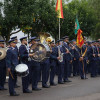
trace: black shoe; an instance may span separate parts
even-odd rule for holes
[[[32,91],[30,90],[25,90],[27,91],[23,91],[23,93],[32,93]]]
[[[73,74],[73,76],[78,76],[75,74]]]
[[[3,90],[3,88],[0,88],[0,90]]]
[[[92,78],[95,78],[95,76],[91,75]]]
[[[84,79],[89,79],[87,77]]]
[[[52,83],[50,83],[50,86],[56,86],[58,84]]]
[[[45,88],[49,88],[51,87],[47,85],[45,85],[41,87]]]
[[[84,78],[80,78],[83,80],[84,80]]]
[[[4,90],[8,90],[5,88],[1,89]]]
[[[41,82],[42,82],[42,80],[38,81]]]
[[[0,90],[8,90],[5,88],[0,88]]]
[[[68,78],[73,78],[73,76],[71,76]]]
[[[38,91],[43,90],[39,88],[34,88],[31,90]]]
[[[10,96],[19,96],[21,94],[13,93],[15,94],[10,94]]]
[[[21,87],[16,84],[14,88],[18,88]]]
[[[64,82],[58,82],[58,84],[64,84]]]
[[[64,82],[73,82],[69,80],[68,80],[64,80]]]

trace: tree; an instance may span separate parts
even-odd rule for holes
[[[56,12],[55,11],[55,1],[53,0],[42,0],[40,1],[41,0],[37,1],[35,5],[37,7],[37,11],[38,12],[34,13],[34,18],[35,20],[32,25],[32,31],[31,32],[33,36],[35,32],[35,35],[39,33],[40,32],[47,32],[52,33],[50,34],[54,36],[55,35],[55,31],[58,25],[57,19],[56,15],[57,16]]]
[[[16,33],[22,30],[23,32],[27,34],[31,32],[33,36],[33,33],[35,33],[35,35],[39,32],[50,32],[51,34],[53,33],[55,29],[53,28],[56,28],[57,19],[56,17],[57,15],[55,11],[55,4],[54,0],[40,0],[42,1],[38,0],[4,0],[3,9],[3,11],[4,17],[1,13],[1,16],[2,22],[0,23],[1,27],[1,31],[0,29],[1,34],[6,41],[8,41],[11,35]],[[15,29],[20,29],[16,32],[13,32],[12,34],[12,30],[17,30]]]
[[[92,9],[88,7],[88,3],[87,0],[73,0],[69,3],[64,5],[64,18],[61,30],[62,34],[63,37],[65,34],[69,36],[70,36],[71,39],[75,38],[74,32],[75,26],[75,21],[77,15],[79,20],[79,21],[81,29],[82,29],[84,33],[83,34],[83,35],[88,36],[90,36],[94,30],[96,22],[93,10],[90,10]]]
[[[33,37],[33,35],[38,35],[39,32],[49,32],[54,38],[58,39],[59,27],[59,19],[58,21],[56,10],[55,12],[56,4],[57,0],[5,0],[3,1],[5,2],[0,4],[0,9],[4,9],[2,10],[0,10],[0,32],[6,41],[8,41],[11,35],[16,33],[22,30],[25,34],[27,34],[31,33]],[[75,38],[74,32],[76,15],[77,15],[80,23],[81,28],[83,31],[85,36],[91,36],[92,33],[96,32],[95,36],[97,36],[97,32],[99,29],[99,25],[100,19],[97,13],[99,13],[99,6],[97,10],[96,9],[96,6],[92,7],[94,0],[72,0],[72,1],[66,4],[65,1],[70,1],[68,0],[63,0],[63,7],[64,19],[61,19],[61,37],[68,35],[71,39]],[[17,31],[12,33],[12,30],[17,30],[15,29],[20,29]],[[3,15],[2,13],[3,10]],[[100,0],[96,0],[98,1]],[[96,11],[95,13],[95,9]]]
[[[100,29],[99,31],[100,25],[100,0],[88,0],[88,4],[90,8],[94,11],[94,14],[96,22],[94,30],[94,33],[90,36],[92,36],[92,38],[96,39],[100,38]]]
[[[2,21],[0,22],[1,28],[1,34],[6,41],[8,41],[11,35],[16,33],[16,32],[12,33],[11,34],[12,30],[20,29],[17,31],[18,33],[22,28],[30,25],[31,23],[32,25],[33,19],[33,15],[32,15],[35,10],[34,8],[33,10],[34,6],[35,0],[4,0],[3,9],[3,16],[1,13],[1,17]]]

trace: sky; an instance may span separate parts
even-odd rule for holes
[[[5,0],[0,0],[1,1],[3,2]]]
[[[26,36],[28,35],[26,35],[21,31],[15,34],[11,35],[11,37],[17,36],[18,40],[22,37]],[[16,31],[17,31],[17,30],[16,29]]]

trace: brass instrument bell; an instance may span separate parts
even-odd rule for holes
[[[4,48],[0,48],[0,60],[4,59],[6,56],[6,49]]]

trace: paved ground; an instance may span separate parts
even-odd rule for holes
[[[48,89],[43,89],[40,91],[33,91],[33,93],[29,94],[23,94],[21,88],[21,87],[17,89],[16,88],[17,93],[20,93],[20,96],[16,97],[10,97],[8,93],[8,89],[7,91],[0,91],[0,100],[100,100],[100,77],[95,78],[91,78],[88,76],[89,79],[87,80],[82,80],[78,77],[70,78],[71,81],[72,79],[72,83],[68,83],[61,85],[57,85],[56,87],[52,87]],[[19,82],[17,83],[21,85],[21,81],[19,77]],[[41,87],[41,83],[39,83],[39,87]],[[7,85],[6,83],[6,87],[8,87]],[[31,85],[30,88],[31,90]]]

